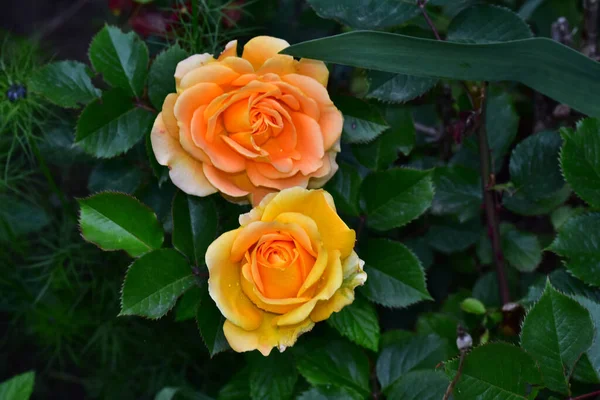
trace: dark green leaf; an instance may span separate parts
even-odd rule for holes
[[[481,222],[477,219],[473,219],[463,223],[459,223],[449,219],[445,219],[431,225],[426,237],[429,245],[433,248],[443,253],[449,254],[464,251],[476,243],[480,236],[481,229]]]
[[[366,143],[375,139],[383,132],[389,128],[380,111],[376,106],[354,97],[344,96],[342,97],[335,97],[333,100],[335,104],[344,115],[344,119],[342,139],[348,143]]]
[[[191,263],[196,266],[203,265],[206,251],[209,245],[213,242],[216,237],[218,220],[216,207],[214,203],[214,199],[210,197],[203,198],[187,195],[180,191],[174,196],[172,209],[173,217],[173,235],[172,240],[174,247],[188,257]]]
[[[335,2],[328,0],[308,0],[308,3],[314,8],[316,12],[321,18],[330,19],[334,19],[344,24],[356,29],[383,29],[399,25],[411,19],[419,14],[419,8],[410,2],[393,0],[338,0]]]
[[[342,334],[355,343],[376,352],[378,351],[380,334],[380,328],[377,313],[375,307],[369,302],[360,297],[356,297],[354,301],[351,305],[345,307],[340,311],[331,315],[327,322]]]
[[[326,386],[314,387],[307,391],[306,391],[296,398],[296,400],[361,400],[365,397],[353,391],[346,390],[342,388],[330,386]]]
[[[532,34],[527,24],[516,14],[508,9],[501,7],[489,5],[477,5],[464,10],[453,19],[448,29],[447,38],[448,41],[468,43],[476,43],[481,44],[503,42],[531,38]]]
[[[568,379],[580,355],[589,349],[593,339],[594,329],[589,313],[586,309],[574,300],[558,292],[548,282],[541,298],[529,311],[524,321],[521,334],[521,345],[539,364],[543,377],[545,386],[552,390],[565,394],[570,394]]]
[[[581,305],[587,309],[591,317],[595,327],[594,334],[593,345],[585,352],[577,363],[574,374],[575,379],[591,383],[600,383],[600,346],[598,345],[600,342],[600,332],[598,328],[600,325],[600,303],[594,301],[584,296],[575,296],[575,298]]]
[[[547,214],[565,202],[569,197],[571,193],[571,189],[567,184],[564,187],[556,192],[551,193],[545,198],[537,201],[533,201],[526,197],[523,192],[519,191],[512,195],[506,194],[503,199],[504,206],[511,211],[518,214],[528,216],[533,216]]]
[[[67,124],[60,124],[53,127],[48,127],[44,135],[43,140],[39,142],[38,147],[46,162],[59,166],[67,166],[74,163],[90,161],[91,157],[86,154],[82,149],[74,145],[74,127]]]
[[[461,377],[453,392],[455,400],[491,400],[495,399],[510,400],[523,400],[527,399],[529,385],[537,385],[541,383],[540,371],[532,358],[523,349],[506,343],[498,342],[480,346],[472,350],[466,357]],[[446,372],[450,379],[454,379],[460,360],[454,359],[446,364]]]
[[[182,295],[177,303],[175,310],[175,320],[179,322],[194,319],[196,315],[199,305],[202,292],[200,287],[194,286],[188,290]]]
[[[600,230],[598,229],[600,225],[600,213],[591,213],[593,214],[583,215],[572,218],[562,226],[556,238],[548,249],[562,256],[567,258],[566,265],[567,269],[574,275],[586,283],[600,286]]]
[[[369,276],[365,285],[363,293],[374,302],[390,307],[404,307],[423,300],[432,300],[426,288],[424,272],[417,257],[406,247],[400,243],[382,239],[370,239],[360,252],[361,257],[366,261],[365,270]]]
[[[76,143],[88,153],[100,158],[109,158],[125,152],[135,145],[150,129],[155,116],[151,112],[144,109],[135,107],[130,97],[120,89],[114,89],[103,94],[102,98],[91,103],[83,110],[77,124]]]
[[[555,231],[559,231],[562,226],[572,217],[582,214],[586,210],[582,207],[574,208],[570,206],[565,205],[554,210],[551,214],[550,218]]]
[[[159,249],[146,254],[133,262],[127,272],[122,290],[120,316],[133,315],[144,316],[153,319],[157,319],[165,315],[175,304],[179,296],[194,285],[195,278],[190,267],[185,258],[173,249]]]
[[[447,359],[448,355],[446,351],[447,347],[447,340],[435,335],[429,335],[427,336],[404,336],[388,344],[382,349],[378,358],[376,366],[377,376],[384,392],[387,392],[390,387],[409,371],[417,369],[431,369],[435,368],[437,364]]]
[[[578,296],[586,297],[600,304],[600,290],[587,284],[576,278],[563,269],[559,269],[552,272],[549,276],[552,285],[559,291],[568,295],[577,297]],[[540,297],[544,288],[543,281],[542,283]]]
[[[586,119],[578,123],[576,132],[565,129],[561,131],[563,137],[565,141],[560,155],[562,170],[567,181],[578,195],[593,207],[600,208],[600,122],[596,119]]]
[[[381,170],[386,169],[397,159],[399,150],[406,155],[410,153],[415,145],[415,131],[413,119],[409,108],[398,106],[387,106],[385,109],[385,116],[390,128],[375,139],[368,143],[352,145],[352,150],[354,155],[361,164],[373,170]]]
[[[34,74],[30,82],[30,87],[32,91],[40,93],[56,105],[67,108],[74,108],[78,107],[82,104],[86,104],[95,99],[100,97],[101,91],[93,86],[90,76],[92,71],[84,64],[74,61],[62,61],[48,64]]]
[[[163,102],[167,95],[171,93],[175,93],[175,80],[174,75],[178,63],[187,57],[187,53],[177,43],[159,54],[153,62],[148,75],[148,96],[153,106],[158,110],[162,109]]]
[[[289,352],[281,353],[273,352],[267,357],[257,355],[251,359],[250,366],[250,392],[252,400],[286,400],[291,398],[294,390],[298,375],[291,353]]]
[[[600,82],[597,78],[600,74],[600,64],[588,58],[575,50],[545,38],[534,38],[516,41],[476,45],[432,40],[381,32],[357,31],[309,41],[283,49],[282,53],[340,64],[402,74],[436,77],[460,80],[503,81],[507,80],[520,82],[556,100],[591,116],[600,117]]]
[[[361,191],[366,204],[367,222],[372,228],[383,231],[403,226],[421,215],[430,207],[434,193],[430,171],[421,171],[409,169],[398,168],[383,172],[377,172],[367,176],[362,185]]]
[[[93,193],[110,190],[126,193],[131,193],[135,192],[142,182],[143,174],[142,170],[122,159],[115,159],[101,162],[94,167],[89,177],[88,186],[89,191]]]
[[[337,210],[342,213],[351,216],[358,216],[360,213],[359,196],[359,192],[362,179],[357,170],[357,168],[344,162],[340,162],[338,171],[328,183],[326,184],[325,189],[333,196]]]
[[[518,191],[522,192],[530,201],[538,201],[546,199],[552,194],[563,188],[565,184],[558,163],[558,157],[562,141],[559,135],[555,132],[546,131],[538,133],[525,139],[516,147],[512,153],[510,161],[510,169],[511,179]]]
[[[210,296],[208,290],[208,286],[202,287],[202,295],[200,301],[201,306],[198,308],[196,318],[198,328],[211,357],[218,353],[229,349],[229,345],[224,335],[223,328],[225,319]]]
[[[521,272],[533,272],[541,262],[542,258],[542,249],[539,240],[535,234],[520,231],[508,224],[503,224],[501,227],[502,245],[504,256],[508,263]]]
[[[502,301],[499,292],[499,287],[497,277],[495,271],[490,271],[478,278],[473,287],[472,293],[472,297],[476,298],[483,302],[488,308],[495,307],[502,307]],[[507,271],[507,279],[511,296],[515,297],[516,295],[515,290],[518,284],[516,272],[512,269]]]
[[[0,197],[0,242],[10,241],[15,237],[29,234],[41,230],[51,222],[50,218],[44,209],[37,205],[16,197],[3,194]]]
[[[0,399],[7,400],[25,400],[29,399],[33,391],[35,378],[35,371],[31,371],[18,375],[0,383]]]
[[[220,389],[218,397],[218,400],[248,400],[250,397],[250,368],[247,366],[238,372],[229,380],[227,384]]]
[[[386,390],[387,398],[390,399],[415,400],[438,400],[442,399],[449,384],[448,378],[441,371],[426,370],[422,371],[412,371],[405,374],[401,377],[390,387]]]
[[[545,0],[526,0],[524,4],[521,7],[518,13],[520,17],[524,19],[528,19],[532,15],[536,8],[538,8]]]
[[[421,96],[437,85],[438,79],[434,78],[389,73],[378,71],[369,71],[368,75],[369,83],[369,92],[366,97],[375,99],[386,102],[397,103],[403,103]]]
[[[433,179],[435,190],[435,196],[432,203],[431,212],[438,215],[456,215],[461,223],[466,221],[480,214],[483,197],[481,185],[481,179],[477,171],[459,166],[451,167],[439,167],[435,169]]]
[[[419,316],[416,325],[416,332],[421,335],[425,335],[434,334],[446,340],[448,344],[447,351],[450,357],[454,356],[458,351],[456,346],[457,328],[460,322],[457,318],[451,315],[439,313],[424,313]]]
[[[106,82],[112,86],[126,90],[134,96],[141,97],[146,79],[149,57],[148,49],[145,44],[135,33],[131,32],[126,34],[116,27],[109,26],[105,26],[94,38],[91,43],[89,51],[89,56],[92,64],[96,71],[102,74]]]
[[[366,355],[357,346],[345,341],[331,341],[323,345],[312,349],[304,354],[297,362],[297,367],[300,373],[307,381],[313,385],[320,386],[327,386],[331,385],[348,390],[352,393],[364,398],[370,394],[369,379],[369,361]]]
[[[417,256],[421,263],[424,269],[431,267],[434,261],[434,255],[433,251],[429,246],[425,238],[423,237],[418,237],[403,241],[403,244],[407,247]]]
[[[149,251],[160,248],[163,242],[163,232],[155,214],[147,207],[134,198],[124,194],[111,192],[103,192],[90,197],[78,200],[81,207],[80,220],[81,231],[84,238],[100,247],[105,251],[116,250],[124,250],[134,258]]]

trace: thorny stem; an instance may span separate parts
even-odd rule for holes
[[[485,122],[486,116],[487,81],[482,88],[482,95],[479,112],[480,119],[479,124],[478,136],[480,159],[480,167],[484,200],[488,231],[490,238],[494,255],[494,260],[502,303],[506,304],[510,302],[510,297],[505,274],[504,259],[501,243],[498,219],[496,211],[496,198],[495,193],[492,188],[496,182],[491,170],[490,149],[488,141]]]
[[[600,390],[594,392],[578,396],[579,397],[571,397],[568,399],[566,400],[582,400],[591,398],[595,396],[600,396]]]
[[[465,359],[466,357],[467,351],[461,351],[460,354],[459,365],[456,374],[454,378],[447,388],[447,389],[444,395],[443,400],[448,400],[452,394],[454,389],[454,388],[460,379],[461,377]]]
[[[417,3],[427,23],[431,29],[437,40],[442,40],[436,28],[428,14],[426,10],[426,6],[427,0],[417,0]]]
[[[599,4],[599,0],[583,0],[584,13],[585,19],[584,25],[585,39],[583,52],[589,57],[593,59],[596,59],[598,55],[598,48],[597,44],[598,38],[598,26]]]

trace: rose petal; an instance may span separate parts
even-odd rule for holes
[[[278,54],[266,60],[257,72],[258,75],[265,75],[271,73],[280,76],[297,72],[296,71],[295,64],[296,63],[292,56],[286,55],[280,55]]]
[[[248,195],[249,191],[243,189],[235,182],[235,178],[228,174],[208,164],[203,164],[203,170],[205,175],[209,182],[214,186],[221,192],[230,196],[235,197],[240,197]]]
[[[329,71],[327,67],[324,62],[310,59],[302,58],[296,66],[296,70],[298,74],[303,75],[310,77],[314,79],[318,82],[325,87],[327,87],[328,79],[329,75]]]
[[[224,49],[218,58],[218,61],[221,61],[228,57],[237,57],[237,40],[234,40],[227,43]]]
[[[187,89],[199,83],[208,82],[222,86],[228,84],[240,76],[239,74],[221,63],[209,63],[209,64],[201,66],[187,73],[182,79],[179,88],[185,92]]]
[[[336,161],[337,152],[330,151],[325,154],[325,156],[323,159],[323,166],[312,174],[308,184],[308,189],[314,189],[323,187],[335,174],[339,167]]]
[[[258,70],[267,60],[275,55],[285,48],[289,47],[289,43],[284,40],[267,36],[258,36],[250,40],[244,47],[242,58],[246,59],[253,65],[255,70]]]
[[[163,103],[162,110],[162,117],[165,125],[170,134],[175,138],[179,138],[179,129],[178,125],[177,120],[174,114],[174,108],[179,95],[172,93],[165,98]]]
[[[182,79],[186,75],[191,71],[201,66],[209,63],[215,61],[211,54],[206,53],[194,55],[178,63],[174,76],[176,81],[177,88],[179,88]]]
[[[331,105],[332,103],[326,88],[316,80],[308,76],[297,74],[290,74],[282,77],[282,80],[298,88],[308,97],[315,100],[320,105]]]

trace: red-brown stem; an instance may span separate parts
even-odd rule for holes
[[[482,88],[482,98],[480,104],[479,115],[480,113],[478,136],[480,159],[480,167],[484,202],[488,231],[492,246],[500,296],[503,304],[510,303],[510,298],[508,286],[505,274],[504,258],[501,243],[499,224],[496,208],[496,196],[493,190],[494,180],[491,163],[491,154],[487,136],[485,121],[486,117],[487,82],[485,82]]]
[[[427,0],[418,0],[418,6],[419,6],[424,17],[427,23],[431,29],[437,40],[442,40],[436,28],[428,14],[425,7],[426,7]]]
[[[587,394],[581,395],[577,397],[571,397],[567,400],[581,400],[588,399],[595,396],[600,396],[600,390],[593,392]]]

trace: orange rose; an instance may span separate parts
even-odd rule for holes
[[[206,253],[206,262],[209,272],[209,293],[226,319],[223,329],[228,342],[235,351],[242,352],[258,349],[266,357],[274,346],[281,351],[293,345],[299,335],[312,329],[314,323],[328,318],[333,313],[352,303],[354,299],[354,288],[366,282],[366,274],[363,270],[363,262],[353,250],[356,235],[337,215],[332,197],[324,190],[308,190],[301,188],[291,188],[265,197],[258,207],[240,217],[240,228],[223,234],[211,244]]]
[[[334,156],[340,151],[339,143],[343,122],[342,115],[330,99],[327,91],[328,71],[323,62],[305,59],[297,61],[290,56],[276,54],[289,45],[285,40],[262,36],[251,39],[245,46],[242,57],[237,57],[237,41],[230,42],[216,61],[210,54],[195,55],[179,63],[175,75],[177,92],[167,96],[151,133],[152,146],[159,164],[169,166],[172,182],[189,195],[206,196],[218,191],[232,200],[244,200],[248,197],[253,204],[258,204],[266,194],[294,186],[314,188],[321,187],[338,169]]]

